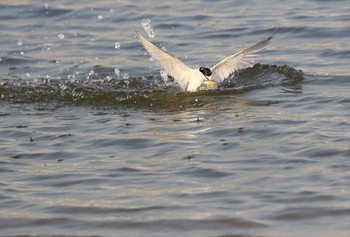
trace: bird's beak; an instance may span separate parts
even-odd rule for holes
[[[214,89],[214,83],[212,79],[206,76],[204,77],[207,79],[208,83],[210,89]]]
[[[208,84],[210,89],[214,89],[214,84],[212,80],[210,80],[212,79],[208,80]]]

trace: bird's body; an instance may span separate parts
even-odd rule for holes
[[[216,84],[222,81],[231,75],[234,71],[243,67],[250,63],[246,60],[249,60],[256,56],[257,53],[270,43],[275,32],[270,36],[264,40],[250,47],[228,57],[227,57],[218,63],[209,68],[205,67],[201,67],[198,69],[193,69],[185,65],[184,63],[174,56],[164,51],[153,44],[136,31],[136,35],[141,43],[151,56],[159,62],[164,70],[176,80],[184,91],[194,92],[199,90],[204,81],[211,90],[218,86],[214,86],[214,81]]]
[[[206,79],[204,75],[197,69],[191,69],[191,71],[186,75],[188,82],[187,87],[184,87],[183,90],[186,91],[197,91],[198,89],[201,85]]]

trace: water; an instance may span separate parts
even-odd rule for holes
[[[349,82],[350,14],[348,1],[197,1],[186,2],[144,1],[31,1],[18,0],[0,2],[0,171],[0,236],[310,236],[349,236],[350,230],[350,103]],[[275,38],[252,66],[236,73],[216,91],[203,91],[191,94],[181,92],[175,82],[161,73],[157,64],[153,63],[135,38],[134,30],[147,34],[141,23],[147,19],[155,37],[150,39],[191,66],[209,66],[225,57],[266,37],[276,26],[280,26]]]

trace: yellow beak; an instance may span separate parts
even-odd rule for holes
[[[212,80],[208,80],[208,84],[210,89],[214,89],[214,82]]]

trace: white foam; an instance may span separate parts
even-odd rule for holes
[[[163,70],[161,70],[160,73],[161,76],[164,80],[166,82],[169,80],[167,72]]]
[[[127,73],[122,73],[121,75],[122,79],[126,80],[129,79],[129,74]]]

